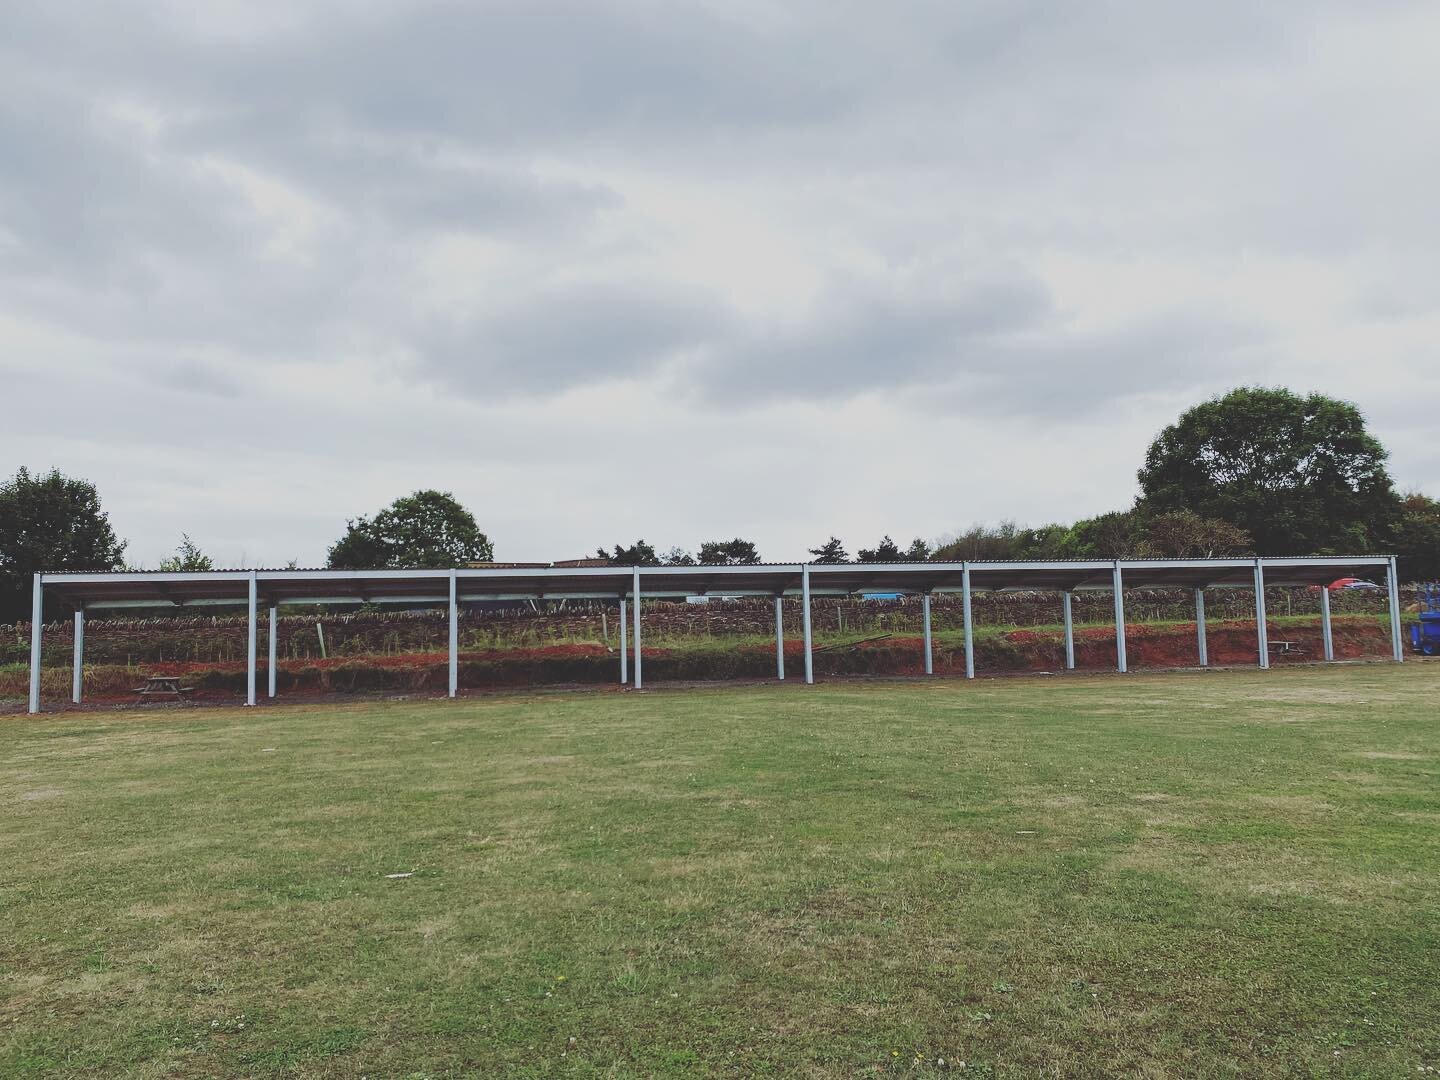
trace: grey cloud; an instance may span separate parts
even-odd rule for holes
[[[635,283],[580,281],[548,285],[495,312],[460,317],[422,335],[418,355],[420,370],[435,381],[478,396],[552,396],[578,386],[649,374],[705,345],[726,331],[732,316],[721,303],[701,292],[659,282]]]
[[[896,389],[947,375],[954,365],[961,364],[976,342],[1040,326],[1053,316],[1052,302],[1042,283],[1023,275],[998,276],[938,284],[918,274],[892,282],[841,282],[829,287],[799,322],[772,329],[753,330],[736,339],[718,344],[696,367],[700,391],[711,400],[738,404],[777,397],[842,398],[873,389]]]
[[[1202,392],[1239,381],[1262,381],[1271,364],[1263,352],[1270,335],[1259,325],[1209,313],[1182,309],[1157,313],[1102,328],[1078,328],[1061,324],[1044,334],[1026,333],[986,341],[955,368],[951,379],[922,389],[911,388],[906,395],[916,407],[934,411],[1051,418],[1084,416],[1140,399],[1190,389]]]
[[[245,391],[242,380],[220,365],[202,361],[184,360],[168,365],[162,376],[170,388],[204,396],[225,399],[241,398]]]
[[[863,286],[853,282],[829,289],[802,322],[782,330],[719,343],[697,365],[697,382],[710,402],[741,406],[777,399],[846,399],[865,392],[883,392],[928,412],[1057,416],[1143,395],[1212,383],[1216,379],[1255,379],[1269,365],[1261,350],[1269,337],[1263,326],[1219,313],[1180,309],[1143,315],[1116,325],[1094,328],[1076,326],[1036,280],[1016,275],[961,282],[939,290],[914,282]]]
[[[35,274],[85,278],[87,285],[118,285],[147,276],[147,262],[158,255],[199,256],[217,250],[230,250],[241,237],[238,199],[191,169],[168,167],[125,143],[119,134],[102,132],[89,103],[62,92],[0,77],[0,221],[16,241],[0,264]]]
[[[765,34],[703,6],[679,9],[656,3],[574,0],[495,0],[482,4],[443,2],[371,5],[340,18],[325,9],[270,33],[242,39],[197,37],[154,17],[145,4],[59,5],[56,11],[27,13],[16,36],[55,49],[55,61],[92,80],[97,70],[138,90],[150,87],[170,98],[178,91],[189,105],[209,106],[217,132],[301,117],[386,131],[482,140],[489,145],[526,145],[558,137],[583,139],[605,131],[655,132],[813,122],[834,115],[859,94],[861,75],[801,47],[802,34]],[[124,48],[104,48],[107,26]]]

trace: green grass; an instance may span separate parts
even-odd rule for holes
[[[1434,665],[1412,663],[1252,672],[604,693],[3,719],[0,729],[0,1074],[67,1076],[931,1076],[963,1060],[966,1076],[1408,1076],[1440,1063],[1440,745]]]

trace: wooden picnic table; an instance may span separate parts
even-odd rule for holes
[[[1284,640],[1270,640],[1269,645],[1270,649],[1277,655],[1283,656],[1284,655],[1301,654],[1305,651],[1299,642]]]
[[[152,676],[147,678],[146,685],[134,688],[133,692],[145,697],[152,696],[167,696],[179,698],[194,691],[194,687],[181,686],[181,678],[177,676]]]

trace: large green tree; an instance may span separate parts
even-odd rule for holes
[[[597,557],[607,559],[612,566],[657,566],[665,564],[653,545],[643,539],[639,539],[633,544],[627,546],[615,545],[613,552],[607,553],[603,547],[597,548]],[[673,548],[668,558],[678,558],[689,554]],[[686,565],[682,562],[674,564]]]
[[[812,561],[823,564],[837,564],[849,562],[849,557],[840,540],[832,535],[827,542],[814,549],[809,549],[809,553],[815,557]]]
[[[56,470],[34,477],[23,467],[0,488],[0,621],[11,622],[28,619],[31,610],[32,574],[42,571],[107,571],[121,567],[125,543],[118,540],[101,505],[95,486],[86,480],[67,477]],[[47,609],[47,618],[56,613]]]
[[[1248,532],[1261,555],[1352,553],[1382,544],[1393,532],[1400,508],[1386,465],[1387,452],[1367,431],[1363,417],[1355,405],[1318,394],[1300,396],[1286,389],[1240,388],[1191,408],[1154,440],[1139,475],[1142,493],[1138,508],[1154,514],[1184,510],[1226,521]]]
[[[755,543],[737,537],[729,541],[710,541],[702,543],[699,550],[699,563],[703,565],[757,565],[761,561]]]
[[[1401,517],[1395,533],[1392,549],[1398,557],[1398,572],[1402,580],[1409,582],[1440,582],[1440,502],[1419,493],[1410,493],[1403,498]]]
[[[881,540],[874,549],[859,548],[857,554],[857,561],[863,563],[888,562],[901,562],[905,555],[891,537],[887,533]]]
[[[346,532],[329,550],[328,565],[333,568],[354,569],[398,568],[444,568],[493,559],[493,544],[479,528],[475,519],[451,494],[432,490],[423,490],[397,500],[371,518],[362,517],[348,522]]]

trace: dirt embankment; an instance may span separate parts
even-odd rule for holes
[[[459,665],[460,686],[469,690],[582,684],[618,685],[619,654],[600,643],[462,652]],[[366,691],[443,693],[448,684],[447,655],[438,651],[413,654],[282,661],[277,672],[277,688],[284,694],[331,694]],[[193,688],[195,700],[232,701],[245,689],[246,664],[167,661],[136,666],[100,665],[86,669],[87,702],[99,704],[135,701],[133,690],[149,675],[176,675]],[[776,667],[773,647],[746,644],[732,649],[645,648],[644,669],[647,683],[772,678]],[[923,638],[906,636],[828,648],[814,654],[814,671],[821,677],[915,675],[923,673]],[[1058,631],[1017,630],[1001,634],[981,634],[974,644],[979,675],[1064,669],[1063,638]],[[1198,642],[1194,623],[1127,626],[1127,656],[1130,669],[1195,666],[1198,662]],[[1209,663],[1217,666],[1254,664],[1257,658],[1254,620],[1232,620],[1208,625]],[[1336,618],[1334,623],[1335,651],[1339,659],[1389,656],[1388,629],[1371,617]],[[1268,626],[1274,664],[1303,663],[1324,658],[1318,619],[1314,624]],[[1086,626],[1076,632],[1076,663],[1078,670],[1113,670],[1117,658],[1113,629]],[[67,666],[44,669],[43,695],[51,703],[68,699],[70,673]],[[964,649],[948,642],[934,649],[936,674],[963,675]],[[25,695],[25,670],[0,673],[0,697],[14,710]],[[799,640],[786,641],[786,672],[794,679],[803,671],[803,646]],[[1290,642],[1289,651],[1275,651],[1280,642]]]

